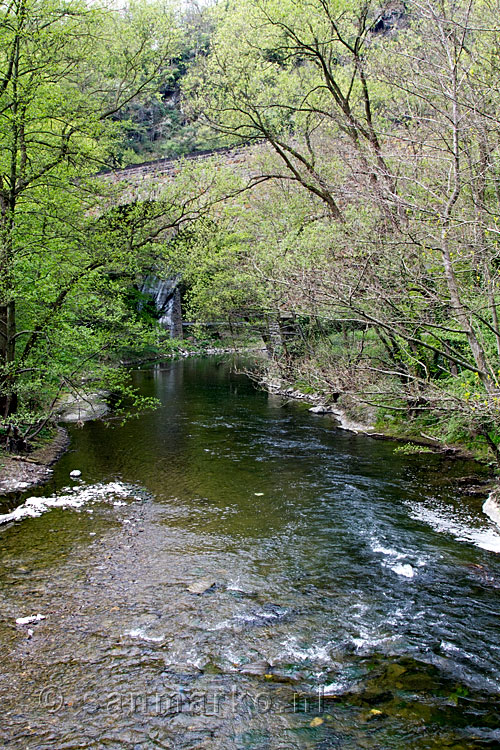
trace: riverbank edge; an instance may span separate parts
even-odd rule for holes
[[[386,430],[382,432],[376,431],[372,425],[360,422],[350,415],[348,410],[335,405],[328,404],[324,394],[318,393],[305,393],[291,385],[271,379],[258,379],[258,385],[269,393],[289,400],[311,404],[310,412],[320,415],[331,415],[337,422],[341,429],[379,440],[389,440],[411,446],[419,446],[435,453],[459,459],[472,459],[482,464],[487,463],[465,447],[457,445],[449,446],[437,440],[420,435],[398,435]],[[0,456],[0,496],[22,492],[47,482],[52,474],[51,466],[65,453],[69,446],[70,440],[67,429],[57,424],[55,438],[28,456]],[[166,361],[196,356],[236,355],[265,352],[261,347],[214,347],[201,350],[186,350],[158,358],[127,362],[127,366]],[[491,482],[481,488],[481,494],[488,495],[488,500],[498,508],[498,520],[491,519],[500,526],[500,482],[491,472]],[[87,416],[86,421],[100,416]]]
[[[307,403],[311,405],[310,412],[320,415],[330,415],[336,420],[340,428],[354,433],[363,435],[374,439],[392,441],[407,445],[420,446],[437,454],[456,459],[474,460],[483,465],[489,465],[485,461],[475,456],[473,452],[462,446],[450,446],[435,440],[421,436],[404,436],[391,434],[389,430],[383,433],[374,430],[373,426],[355,421],[346,409],[326,403],[325,396],[319,393],[305,393],[291,386],[285,386],[271,380],[262,380],[258,382],[267,392],[292,401]],[[500,479],[491,472],[487,480],[479,482],[468,488],[467,495],[475,495],[487,498],[482,505],[482,512],[500,529]]]
[[[46,483],[53,473],[51,468],[68,449],[70,442],[69,434],[63,426],[57,424],[54,436],[45,444],[28,455],[13,455],[3,454],[0,458],[0,496],[5,496],[16,493],[20,493]]]
[[[253,346],[251,347],[217,347],[183,348],[167,353],[159,353],[152,356],[144,357],[138,357],[137,359],[123,360],[119,363],[123,366],[132,368],[137,367],[143,364],[150,364],[174,361],[194,357],[202,357],[232,355],[262,354],[267,350],[262,346]]]
[[[488,462],[474,454],[474,452],[464,446],[458,445],[449,445],[428,436],[413,434],[403,435],[391,433],[390,429],[385,429],[381,432],[375,429],[373,425],[357,421],[347,408],[342,408],[337,404],[333,405],[328,403],[328,399],[322,393],[304,393],[292,385],[265,378],[258,381],[260,386],[269,393],[294,401],[298,401],[310,404],[312,413],[330,415],[336,419],[340,428],[357,434],[361,434],[379,440],[388,440],[407,445],[413,445],[428,449],[435,453],[468,460],[472,459],[483,465],[488,465]],[[492,487],[496,486],[494,480],[494,474],[492,473]]]

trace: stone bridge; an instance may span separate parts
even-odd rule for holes
[[[159,197],[163,186],[178,174],[186,163],[194,163],[206,161],[215,158],[221,164],[228,166],[242,167],[248,157],[249,146],[241,146],[239,147],[226,147],[193,153],[179,157],[161,159],[128,166],[120,169],[100,171],[97,176],[113,185],[119,187],[118,203],[122,205],[140,200],[154,200]]]

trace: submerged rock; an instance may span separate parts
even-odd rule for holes
[[[273,682],[276,682],[288,684],[297,684],[305,680],[307,677],[304,672],[298,671],[291,672],[283,669],[278,669],[273,671],[271,675]]]
[[[256,676],[263,676],[270,673],[271,669],[271,665],[267,661],[263,660],[252,662],[244,665],[239,670],[241,674]]]
[[[246,598],[255,599],[259,597],[259,595],[257,591],[243,589],[236,586],[228,586],[226,590],[229,595],[237,599],[242,599]]]
[[[187,589],[190,593],[200,595],[204,593],[210,589],[214,587],[216,582],[212,579],[204,578],[205,579],[200,579],[189,585]]]

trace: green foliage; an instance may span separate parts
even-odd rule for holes
[[[398,454],[407,455],[411,455],[428,453],[432,453],[432,449],[427,446],[410,443],[408,443],[398,446],[394,449],[394,453]]]
[[[164,67],[157,89],[149,96],[131,102],[117,114],[116,119],[122,124],[122,140],[116,152],[116,161],[122,165],[137,164],[154,159],[178,157],[200,150],[213,148],[216,144],[212,133],[208,134],[202,123],[187,117],[181,99],[181,89],[182,83],[195,57],[207,53],[213,28],[210,10],[201,6],[189,5],[178,12],[178,23],[183,33],[177,54],[171,59],[170,64]]]
[[[91,175],[112,158],[121,135],[116,115],[131,102],[152,94],[180,48],[181,34],[173,9],[164,3],[134,2],[119,12],[76,0],[18,0],[0,5],[0,273],[0,413],[7,431],[14,432],[21,447],[42,430],[62,391],[85,389],[85,383],[102,384],[117,379],[116,362],[121,349],[151,340],[150,320],[131,311],[130,288],[150,262],[144,235],[153,220],[141,206],[127,216],[115,212],[105,217],[102,206],[113,198],[113,190]]]
[[[259,301],[262,297],[262,292],[245,270],[246,243],[245,238],[232,231],[227,225],[201,220],[191,226],[187,231],[180,233],[170,245],[168,251],[168,256],[171,267],[181,272],[188,289],[186,297],[187,317],[204,322],[223,321],[234,315],[239,318],[252,316],[260,309]]]
[[[112,378],[117,361],[132,357],[138,342],[149,354],[175,348],[155,326],[156,313],[137,292],[144,274],[182,275],[185,310],[199,336],[208,340],[240,325],[266,343],[273,375],[346,401],[383,421],[389,412],[394,431],[423,430],[443,440],[482,441],[497,456],[500,432],[499,225],[500,134],[497,121],[500,99],[498,2],[425,3],[408,10],[373,1],[234,0],[200,11],[176,9],[162,2],[135,2],[118,12],[74,0],[18,0],[0,7],[0,218],[0,407],[8,425],[40,425],[60,391],[89,376],[92,383]],[[105,210],[117,201],[113,183],[91,177],[100,166],[158,155],[180,155],[200,146],[252,142],[244,162],[180,161],[175,179],[158,195],[144,195],[126,207]]]

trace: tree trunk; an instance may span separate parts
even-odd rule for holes
[[[10,301],[5,304],[0,306],[0,367],[4,372],[1,383],[0,402],[0,415],[6,419],[17,412],[17,394],[13,387],[13,373],[11,368],[14,366],[15,358],[16,311],[15,310],[15,301]]]

